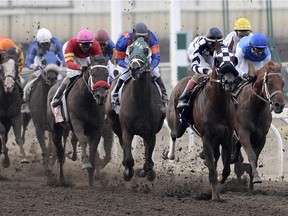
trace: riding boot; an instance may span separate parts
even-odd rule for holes
[[[119,97],[118,93],[119,95],[119,91],[121,87],[124,82],[125,81],[119,78],[117,81],[117,82],[114,92],[112,92],[112,100],[114,104],[119,105],[120,105]]]
[[[51,104],[53,108],[57,107],[57,106],[61,105],[61,99],[66,88],[69,84],[69,81],[68,84],[66,80],[65,82],[66,77],[62,82],[58,89],[57,90],[56,94],[55,95],[52,100]]]
[[[169,101],[166,89],[161,77],[159,77],[155,80],[156,82],[159,86],[162,93],[162,100],[164,103],[165,108],[166,108],[168,101]]]
[[[191,93],[193,89],[196,85],[196,83],[191,80],[189,80],[182,94],[179,99],[177,107],[178,110],[182,110],[184,108],[189,106],[189,100]]]

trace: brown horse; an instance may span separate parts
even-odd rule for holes
[[[131,149],[131,145],[134,135],[138,135],[143,138],[145,147],[145,162],[143,168],[139,173],[141,177],[147,177],[148,181],[153,181],[156,176],[154,169],[153,171],[154,164],[152,157],[156,141],[156,135],[162,127],[165,115],[161,110],[163,103],[157,87],[152,81],[151,72],[147,70],[149,67],[148,63],[150,48],[143,38],[139,38],[130,46],[129,57],[130,55],[129,66],[132,78],[123,88],[121,98],[121,103],[119,115],[113,109],[111,102],[111,91],[109,91],[106,107],[108,117],[112,125],[112,127],[119,139],[124,155],[122,163],[125,168],[124,175],[124,180],[128,181],[131,180],[134,174],[134,160]]]
[[[219,188],[217,177],[217,162],[220,156],[219,147],[222,146],[222,158],[223,166],[222,177],[219,183],[223,184],[226,180],[230,173],[230,164],[232,137],[234,129],[234,119],[235,109],[231,99],[231,91],[238,73],[234,66],[237,64],[237,58],[224,47],[220,47],[218,43],[218,51],[214,55],[214,63],[211,74],[201,90],[194,96],[192,105],[182,113],[183,117],[192,128],[197,131],[203,142],[203,147],[205,160],[209,170],[209,180],[212,190],[212,199],[215,200],[219,199],[220,188]],[[167,114],[167,122],[170,129],[170,134],[173,144],[170,150],[175,151],[175,140],[182,136],[186,129],[187,125],[181,120],[179,111],[176,108],[181,94],[190,78],[191,77],[186,77],[178,82],[178,83],[172,91],[168,105]],[[229,56],[228,60],[223,58],[224,55]],[[171,156],[175,154],[167,154]]]
[[[271,125],[272,117],[271,111],[278,113],[282,112],[285,104],[284,101],[283,89],[284,85],[284,81],[281,75],[281,71],[282,65],[276,65],[270,60],[265,66],[256,72],[251,62],[249,65],[249,73],[255,77],[255,81],[243,87],[237,97],[239,104],[236,114],[236,131],[239,140],[236,145],[237,146],[236,151],[231,158],[231,162],[234,163],[238,158],[241,145],[242,145],[248,157],[249,165],[245,164],[244,165],[245,170],[249,173],[250,179],[250,189],[253,189],[253,184],[262,182],[257,170],[257,161],[266,141],[266,136]]]
[[[19,54],[17,53],[15,48],[10,48],[5,52],[0,52],[0,115],[0,148],[0,155],[3,150],[4,158],[2,162],[3,167],[8,168],[10,165],[10,160],[8,154],[8,148],[6,147],[6,143],[8,138],[8,134],[12,126],[14,133],[16,142],[20,148],[20,153],[22,158],[21,162],[24,163],[28,162],[23,146],[23,140],[21,136],[21,92],[20,83],[17,84],[18,74],[18,62]]]
[[[106,82],[109,74],[108,73],[107,65],[108,59],[102,56],[91,57],[91,65],[83,75],[75,83],[67,96],[67,100],[66,100],[69,117],[69,122],[72,131],[76,136],[82,149],[82,160],[83,162],[82,169],[87,169],[89,178],[89,186],[93,186],[93,178],[95,167],[95,161],[97,149],[101,136],[104,122],[105,112],[105,103],[109,86]],[[56,146],[58,159],[60,166],[60,173],[59,177],[60,183],[64,183],[64,175],[63,171],[64,159],[64,153],[65,149],[63,148],[61,140],[63,131],[63,127],[59,124],[55,123],[55,119],[51,109],[50,103],[56,91],[57,86],[53,86],[48,93],[48,103],[47,108],[49,122],[52,129],[52,135],[53,141]],[[89,157],[87,153],[87,144],[89,144]]]

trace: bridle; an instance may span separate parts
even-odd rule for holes
[[[272,99],[275,95],[279,94],[283,95],[283,92],[281,90],[277,90],[271,93],[270,93],[268,89],[267,82],[269,76],[278,76],[282,77],[281,74],[282,73],[274,73],[276,72],[271,73],[265,72],[262,87],[262,91],[264,95],[266,98],[263,97],[254,91],[252,87],[252,92],[261,100],[270,105],[271,109],[273,109],[273,107],[271,107],[273,103]]]

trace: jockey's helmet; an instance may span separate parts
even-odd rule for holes
[[[96,33],[94,37],[94,39],[98,41],[100,43],[107,43],[109,41],[109,37],[108,33],[104,30],[103,29],[99,29]]]
[[[147,26],[143,23],[137,23],[133,28],[133,33],[134,33],[136,37],[147,37],[148,35],[148,30]]]
[[[213,28],[209,28],[206,34],[206,40],[209,42],[217,42],[215,41],[222,42],[223,40],[223,34],[221,30],[217,27],[211,27]]]
[[[238,18],[234,24],[234,30],[237,31],[252,31],[251,24],[249,20],[245,18],[239,18],[239,20]]]
[[[9,38],[4,38],[0,40],[0,50],[6,51],[7,50],[12,47],[15,47],[15,45],[13,41]]]
[[[85,29],[83,29],[79,31],[77,35],[77,42],[80,43],[92,43],[94,39],[93,38],[93,34],[91,30]]]
[[[263,54],[268,46],[268,42],[267,38],[264,34],[260,33],[255,33],[251,38],[249,43],[251,47],[251,52],[255,55],[259,57],[260,56]]]
[[[51,39],[52,39],[52,35],[50,31],[49,30],[45,28],[40,28],[42,29],[39,29],[36,35],[36,38],[37,42],[41,44],[42,43],[50,43]]]

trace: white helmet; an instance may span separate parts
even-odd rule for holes
[[[50,31],[49,30],[45,28],[41,28],[37,33],[36,38],[37,42],[42,43],[50,42],[51,38],[52,40],[52,35]]]

